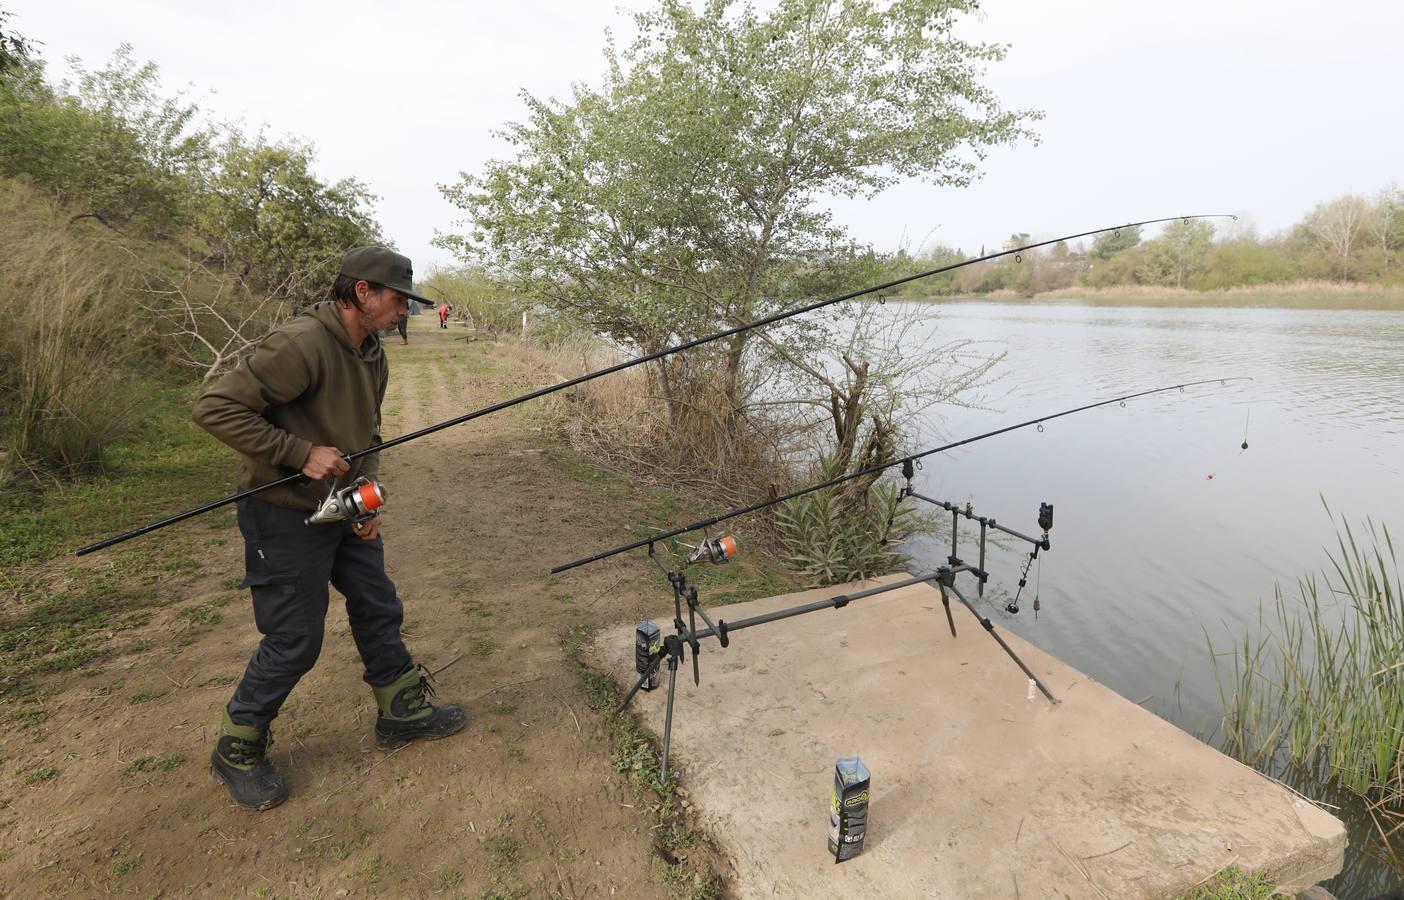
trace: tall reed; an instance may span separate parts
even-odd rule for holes
[[[1228,751],[1260,768],[1286,762],[1310,769],[1367,800],[1378,820],[1404,821],[1404,645],[1404,601],[1397,556],[1388,527],[1367,520],[1359,533],[1343,520],[1337,524],[1337,549],[1328,553],[1329,564],[1320,574],[1299,578],[1294,599],[1276,589],[1272,616],[1260,611],[1260,636],[1247,635],[1232,647],[1217,651],[1209,640],[1225,711],[1223,722]]]

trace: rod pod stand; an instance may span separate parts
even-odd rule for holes
[[[954,585],[957,576],[966,573],[979,577],[977,570],[967,565],[943,566],[934,571],[850,594],[844,594],[731,622],[723,620],[713,623],[696,600],[696,587],[687,585],[684,574],[670,571],[654,553],[649,554],[673,583],[675,599],[674,634],[666,636],[658,649],[652,653],[641,674],[616,707],[615,714],[623,711],[645,683],[667,658],[669,672],[660,776],[660,785],[667,785],[671,745],[671,729],[676,699],[677,669],[686,656],[686,648],[691,646],[695,683],[700,684],[698,661],[701,640],[715,636],[724,648],[728,646],[730,632],[773,622],[824,609],[842,609],[852,602],[918,584],[930,583],[939,588],[952,637],[956,631],[950,608],[948,591],[957,597],[1025,674],[1053,704],[1060,702],[1046,686],[995,631],[993,623],[979,613]],[[681,602],[688,600],[690,615],[693,611],[702,616],[708,627],[698,632],[684,623],[681,616]]]

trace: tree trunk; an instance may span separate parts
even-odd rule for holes
[[[660,383],[667,410],[670,428],[677,428],[679,423],[679,412],[670,370],[670,360],[663,358],[658,360]]]

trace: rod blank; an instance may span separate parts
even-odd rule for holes
[[[1103,406],[1164,392],[1200,385],[1252,379],[1245,375],[1188,382],[1142,391],[1091,403],[1007,426],[864,469],[797,490],[771,500],[763,501],[716,516],[694,522],[669,531],[656,533],[648,537],[563,564],[558,565],[550,570],[551,574],[556,574],[625,552],[672,538],[690,531],[706,528],[724,521],[767,508],[815,491],[835,486],[854,479],[874,474],[952,449],[1027,427]]]

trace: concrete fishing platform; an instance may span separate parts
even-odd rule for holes
[[[701,687],[692,684],[690,659],[679,668],[671,758],[699,820],[735,864],[734,883],[739,897],[1030,898],[1165,898],[1188,889],[1230,864],[1266,873],[1286,889],[1302,889],[1340,872],[1347,838],[1341,821],[1001,628],[1000,635],[1062,702],[1055,706],[1038,693],[1029,701],[1029,680],[956,599],[950,601],[958,636],[952,639],[937,589],[920,583],[855,602],[841,610],[823,610],[732,634],[728,650],[711,638],[703,642]],[[873,773],[865,852],[837,866],[825,850],[834,760],[857,753]],[[633,624],[602,631],[591,651],[593,662],[627,684],[634,682]],[[709,609],[712,617],[731,621],[870,587],[871,581]],[[661,736],[668,679],[665,667],[657,690],[636,695],[632,707]],[[671,604],[659,606],[656,622],[672,622]]]

